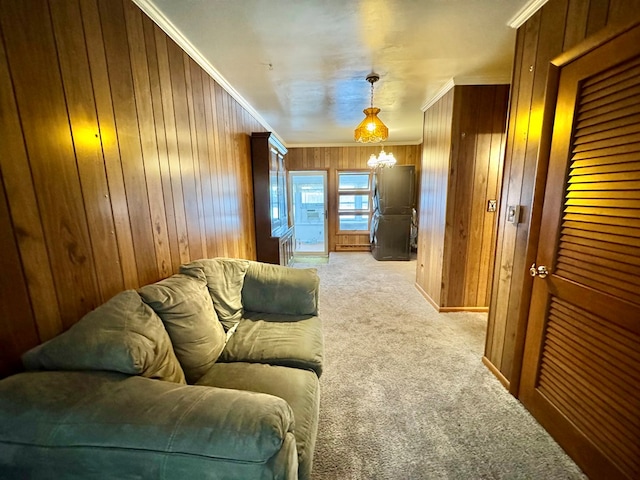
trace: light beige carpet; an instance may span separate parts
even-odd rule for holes
[[[321,378],[321,411],[313,474],[313,480],[391,479],[584,479],[576,466],[515,398],[511,396],[481,362],[486,328],[486,315],[474,313],[437,314],[414,287],[416,262],[378,262],[368,253],[331,253],[329,263],[319,265],[297,264],[300,268],[316,267],[320,276],[320,315],[324,324],[326,356],[325,372]]]

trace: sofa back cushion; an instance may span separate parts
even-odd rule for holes
[[[224,347],[226,337],[225,332],[218,318],[208,291],[206,278],[202,269],[192,268],[191,275],[177,274],[156,283],[141,287],[138,292],[142,298],[161,318],[170,336],[175,353],[184,371],[188,383],[195,383],[217,360]]]
[[[245,310],[257,312],[296,315],[317,314],[319,282],[317,270],[312,268],[300,269],[251,261],[245,277],[242,292],[242,302]]]
[[[67,331],[25,353],[22,358],[26,370],[97,370],[112,371],[181,383],[185,383],[184,373],[175,355],[168,335],[160,319],[152,309],[144,303],[135,290],[126,290],[116,295],[102,305],[87,314]]]
[[[180,273],[192,276],[198,276],[201,269],[205,275],[209,292],[219,319],[226,331],[235,327],[242,317],[243,312],[242,297],[242,291],[245,275],[249,266],[249,260],[226,258],[215,258],[213,259],[203,259],[195,261],[180,267]]]

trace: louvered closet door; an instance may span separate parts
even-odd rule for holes
[[[545,278],[537,277],[534,282],[519,398],[591,478],[640,478],[640,27],[636,27],[562,66],[551,68],[558,88],[537,264],[546,266],[551,273]]]

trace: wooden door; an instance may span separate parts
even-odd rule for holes
[[[591,478],[640,478],[640,25],[615,36],[611,35],[598,46],[588,46],[570,59],[559,60],[553,68],[548,91],[557,95],[550,146],[549,163],[537,264],[546,266],[550,273],[545,279],[538,275],[534,282],[519,398],[538,420]]]

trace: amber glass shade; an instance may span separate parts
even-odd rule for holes
[[[388,129],[376,115],[380,112],[379,108],[372,107],[364,109],[363,112],[366,116],[364,120],[357,126],[354,133],[354,137],[357,142],[367,143],[372,142],[380,142],[386,140],[388,136]]]

